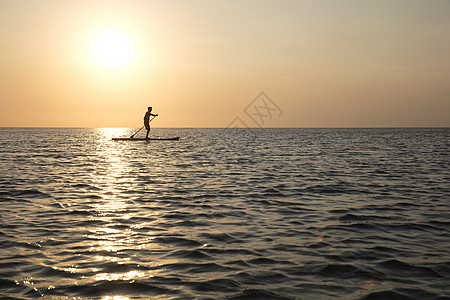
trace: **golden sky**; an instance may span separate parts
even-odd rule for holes
[[[0,126],[109,127],[140,127],[148,105],[160,116],[152,122],[154,127],[224,127],[238,117],[249,126],[256,126],[244,111],[263,90],[282,112],[269,120],[265,126],[278,127],[349,127],[450,126],[450,0],[382,0],[378,1],[336,0],[229,0],[225,1],[193,0],[154,1],[148,0],[98,1],[94,0],[0,0]]]

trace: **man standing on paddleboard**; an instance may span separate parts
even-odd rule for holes
[[[152,114],[152,107],[148,107],[148,109],[144,116],[144,125],[147,131],[146,136],[147,139],[150,132],[150,123],[149,125],[150,120],[149,120],[151,115],[155,117],[159,115],[157,114]]]

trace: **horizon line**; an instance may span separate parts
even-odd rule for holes
[[[315,126],[293,127],[198,127],[195,126],[191,127],[152,127],[152,129],[391,129],[411,129],[418,128],[416,129],[427,128],[450,128],[450,126],[338,126],[334,127],[330,126]],[[100,126],[96,127],[80,126],[79,127],[75,126],[0,126],[0,129],[8,128],[13,129],[41,128],[54,129],[90,129],[113,128],[134,129],[140,127],[132,127],[110,126]]]

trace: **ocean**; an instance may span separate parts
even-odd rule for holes
[[[201,299],[450,299],[450,128],[253,129],[152,129],[152,135],[159,137],[180,137],[180,141],[111,141],[111,137],[128,137],[137,129],[102,128],[97,129],[16,128],[0,128],[0,298],[5,299]]]

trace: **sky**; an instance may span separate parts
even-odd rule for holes
[[[144,113],[149,105],[159,116],[151,123],[157,127],[450,127],[450,0],[387,0],[371,1],[349,0],[233,0],[221,1],[199,0],[126,0],[122,1],[74,0],[0,0],[0,127],[141,127]]]

